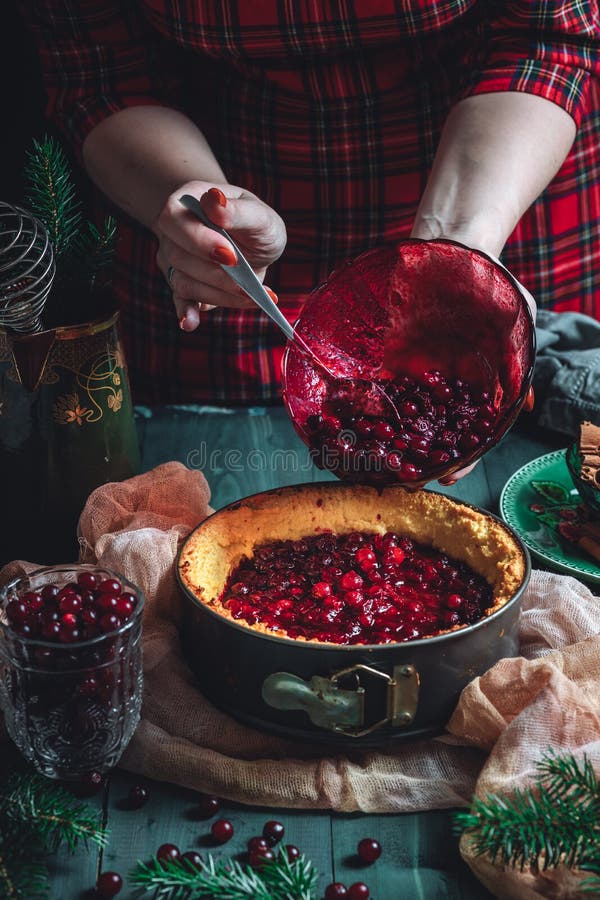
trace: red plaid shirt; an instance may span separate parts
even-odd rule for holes
[[[600,87],[598,83],[600,24],[597,0],[479,0],[326,0],[320,3],[262,0],[215,3],[208,0],[21,0],[38,38],[46,82],[49,116],[77,152],[89,130],[115,111],[138,104],[169,104],[187,113],[205,133],[230,181],[253,191],[281,214],[288,228],[288,247],[267,277],[292,321],[305,295],[342,262],[371,247],[407,236],[430,168],[442,125],[450,108],[463,96],[494,91],[523,91],[543,96],[568,110],[579,127],[574,149],[550,186],[526,214],[507,243],[503,260],[545,306],[600,316]],[[119,299],[135,398],[151,402],[267,402],[279,396],[282,337],[261,313],[218,310],[203,316],[199,330],[185,335],[178,329],[168,289],[155,263],[155,239],[139,225],[121,217],[114,286]]]

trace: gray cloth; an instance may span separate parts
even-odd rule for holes
[[[576,437],[581,421],[590,421],[600,426],[600,322],[590,317],[577,313],[556,313],[540,309],[537,314],[536,329],[538,347],[534,375],[535,405],[534,414],[540,426]]]

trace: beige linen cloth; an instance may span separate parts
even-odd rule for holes
[[[570,577],[534,571],[522,604],[521,657],[502,660],[465,689],[443,737],[398,745],[388,750],[336,754],[315,746],[297,744],[248,728],[212,706],[202,695],[180,652],[178,633],[181,600],[174,576],[174,559],[183,539],[209,512],[209,488],[202,474],[173,461],[125,482],[103,485],[90,496],[80,520],[82,557],[123,573],[143,590],[147,599],[144,621],[144,657],[145,687],[142,720],[122,760],[122,766],[134,772],[249,804],[372,812],[402,812],[467,805],[473,793],[508,792],[531,782],[536,762],[548,747],[569,749],[579,756],[587,754],[600,775],[600,602],[587,587]],[[532,896],[511,891],[506,897]]]

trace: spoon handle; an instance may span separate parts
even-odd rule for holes
[[[231,266],[221,264],[222,269],[232,278],[281,330],[289,340],[296,341],[294,329],[268,294],[241,251],[227,231],[213,223],[205,214],[198,200],[187,193],[179,198],[180,203],[206,226],[227,239],[235,251],[237,258],[236,264]]]

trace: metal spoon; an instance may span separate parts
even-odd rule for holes
[[[350,393],[356,395],[356,399],[361,395],[360,384],[364,385],[364,396],[375,391],[384,402],[391,416],[400,422],[400,416],[395,404],[382,385],[375,381],[359,377],[341,376],[333,372],[315,353],[287,320],[269,295],[239,248],[226,230],[215,224],[208,218],[197,199],[187,193],[179,198],[180,203],[206,226],[222,236],[231,244],[237,256],[237,261],[235,265],[220,264],[222,268],[281,330],[289,341],[293,343],[310,362],[326,376],[328,380],[334,382],[340,395]]]

